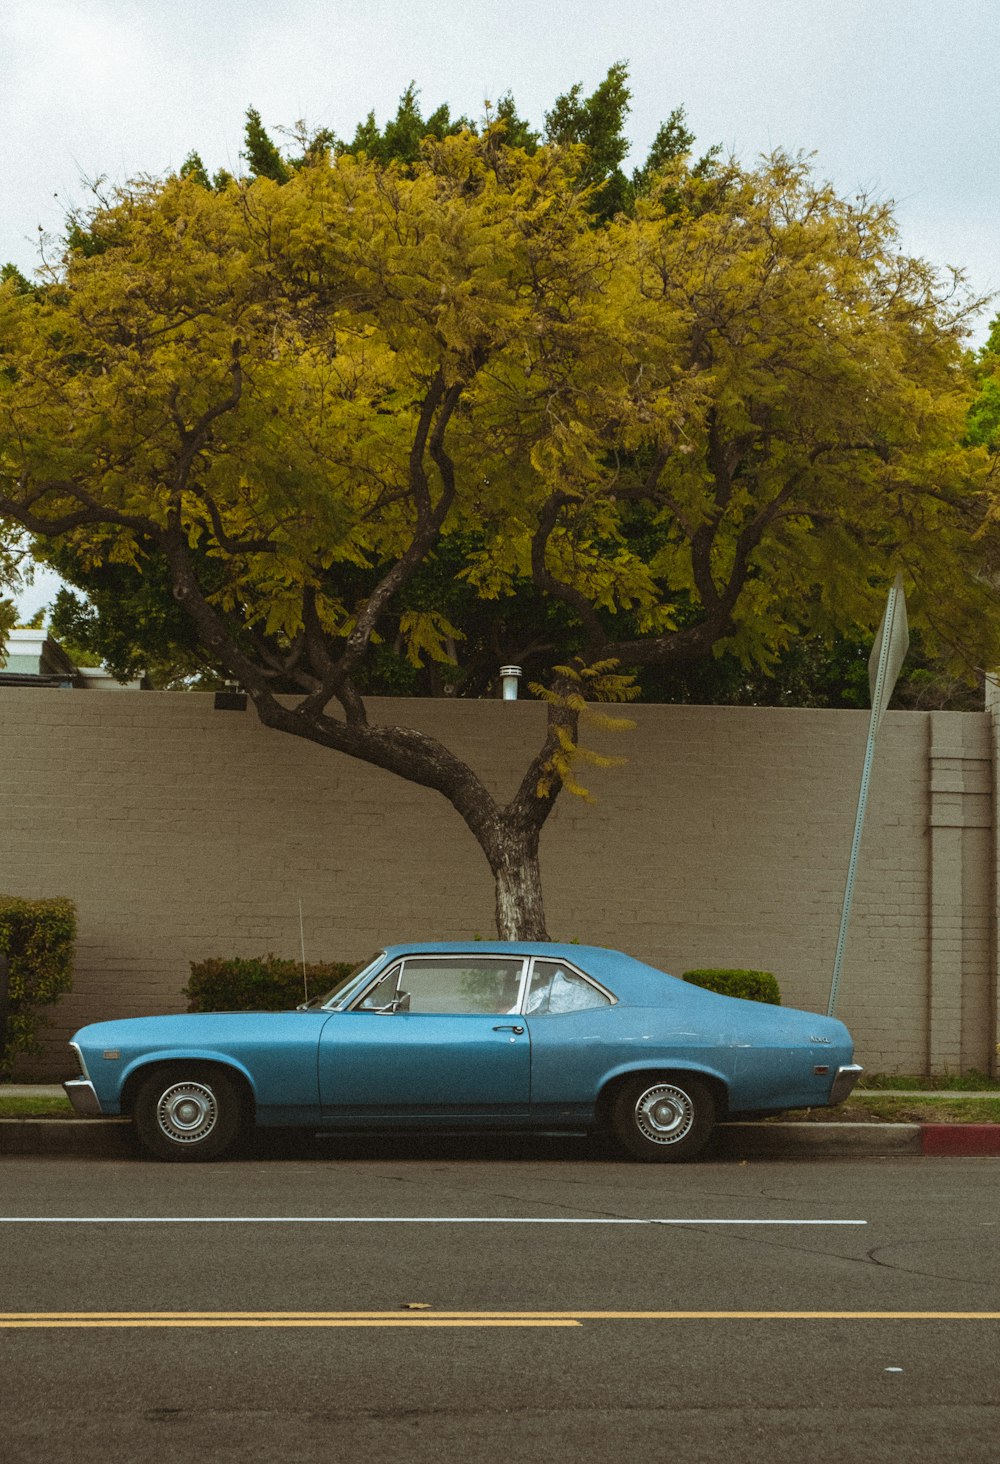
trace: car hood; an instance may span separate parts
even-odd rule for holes
[[[286,1026],[307,1023],[321,1024],[331,1014],[326,1010],[303,1011],[292,1010],[277,1012],[228,1012],[190,1013],[114,1019],[88,1025],[78,1030],[72,1039],[78,1046],[90,1048],[124,1046],[129,1048],[210,1042],[224,1035],[231,1040],[258,1038],[263,1030],[277,1031]]]

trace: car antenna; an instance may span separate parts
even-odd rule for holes
[[[305,954],[302,900],[299,898],[298,903],[300,934],[300,944],[304,994],[304,999],[307,1004],[309,1000],[308,985]]]

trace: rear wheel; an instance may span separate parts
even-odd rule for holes
[[[711,1089],[697,1077],[673,1076],[658,1078],[640,1077],[626,1081],[617,1092],[611,1106],[611,1129],[618,1143],[632,1158],[647,1162],[679,1162],[693,1158],[702,1151],[710,1136],[715,1123],[716,1105]]]
[[[134,1114],[139,1139],[148,1152],[160,1159],[178,1162],[194,1162],[218,1158],[235,1144],[244,1126],[244,1106],[236,1080],[219,1069],[197,1064],[179,1064],[157,1069],[143,1082],[136,1099]]]

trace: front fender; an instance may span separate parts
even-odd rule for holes
[[[136,1088],[147,1071],[157,1066],[181,1062],[207,1063],[226,1068],[236,1073],[245,1081],[256,1106],[257,1098],[257,1088],[251,1073],[245,1065],[231,1055],[208,1048],[180,1047],[139,1054],[124,1065],[118,1076],[115,1109],[110,1108],[104,1093],[100,1094],[103,1111],[120,1113],[130,1106]]]

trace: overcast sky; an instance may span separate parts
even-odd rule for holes
[[[589,94],[618,59],[629,62],[634,99],[628,129],[636,165],[669,111],[682,103],[701,149],[717,142],[744,160],[777,148],[816,153],[815,168],[845,193],[865,191],[896,201],[904,248],[937,264],[964,267],[977,294],[1000,289],[1000,0],[618,0],[503,0],[235,0],[0,0],[0,126],[5,158],[0,173],[0,256],[30,273],[37,260],[39,228],[58,237],[66,208],[87,198],[80,177],[124,178],[174,169],[196,148],[209,168],[238,169],[245,109],[253,104],[270,130],[303,119],[347,136],[370,109],[384,122],[411,79],[419,86],[425,116],[444,100],[457,112],[480,116],[484,101],[512,91],[520,112],[538,126],[555,97],[579,80]],[[974,340],[980,341],[1000,301],[985,313]],[[23,612],[45,597],[37,593],[21,602]]]

